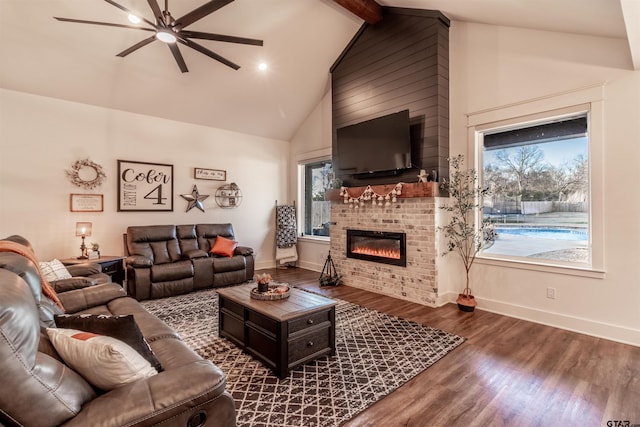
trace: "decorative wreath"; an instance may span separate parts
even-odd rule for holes
[[[92,162],[88,159],[83,159],[75,162],[70,170],[66,171],[66,173],[72,184],[85,189],[93,189],[101,185],[106,177],[106,175],[103,169],[99,164]],[[95,172],[95,178],[91,180],[85,180],[80,177],[79,173],[82,168],[92,168]]]

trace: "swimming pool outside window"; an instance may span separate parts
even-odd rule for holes
[[[536,262],[591,266],[590,215],[589,118],[587,111],[553,117],[539,117],[534,120],[511,123],[493,128],[487,128],[478,133],[479,149],[479,167],[482,184],[491,188],[493,194],[484,201],[482,215],[484,220],[493,224],[493,238],[482,253],[489,256],[510,257]]]

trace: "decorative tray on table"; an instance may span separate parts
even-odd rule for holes
[[[250,297],[255,299],[262,300],[277,300],[284,299],[290,296],[290,286],[286,283],[274,282],[270,283],[267,291],[261,292],[259,291],[257,286],[251,289]]]

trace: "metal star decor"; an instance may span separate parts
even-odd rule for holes
[[[188,201],[189,203],[185,212],[189,212],[192,208],[196,207],[205,213],[204,207],[202,202],[210,196],[208,195],[201,195],[198,190],[196,185],[194,184],[193,189],[191,194],[181,194],[181,197]]]

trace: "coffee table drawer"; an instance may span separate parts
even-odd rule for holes
[[[290,341],[289,345],[288,364],[291,366],[303,362],[306,358],[317,355],[318,353],[323,352],[327,353],[331,351],[331,337],[330,328],[328,324],[327,327],[322,328],[296,338]]]
[[[228,311],[236,314],[242,318],[244,317],[244,307],[241,305],[235,302],[229,300],[225,298],[220,298],[219,296],[219,301],[220,309],[224,309],[228,310]]]
[[[330,310],[325,310],[318,312],[314,313],[289,321],[289,333],[293,333],[322,324],[324,322],[330,322]]]
[[[271,334],[275,337],[278,329],[279,323],[259,313],[252,311],[248,311],[246,320],[248,324],[256,326]]]

